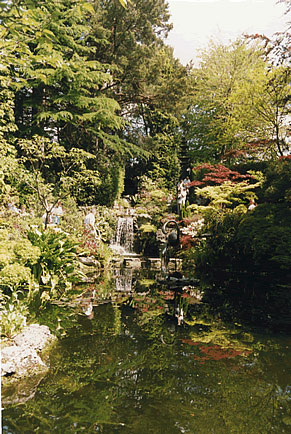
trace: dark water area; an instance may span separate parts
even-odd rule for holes
[[[102,276],[98,285],[89,287],[91,296],[82,307],[70,306],[53,306],[42,318],[58,335],[60,340],[50,355],[50,370],[34,388],[31,394],[24,399],[5,404],[4,395],[3,434],[58,433],[70,434],[79,433],[170,434],[183,433],[216,434],[239,433],[244,434],[291,433],[291,338],[285,335],[265,333],[247,330],[238,324],[227,324],[212,316],[204,306],[199,303],[199,293],[193,288],[186,288],[178,295],[174,290],[157,285],[152,276],[136,276],[131,271],[124,274],[117,272],[115,276]],[[94,302],[89,310],[93,290],[98,302]]]

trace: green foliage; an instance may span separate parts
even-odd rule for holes
[[[155,182],[163,180],[163,187],[169,189],[173,189],[176,185],[178,181],[180,172],[180,164],[178,156],[178,148],[173,137],[165,134],[157,134],[153,140],[154,151],[149,160],[147,166],[147,176],[151,178]]]
[[[163,81],[170,81],[171,72],[175,66],[175,61],[165,46],[161,37],[166,36],[172,25],[168,23],[169,17],[168,4],[164,1],[143,0],[141,1],[133,0],[128,2],[126,8],[121,7],[114,2],[106,2],[96,7],[96,20],[92,26],[96,36],[100,34],[100,22],[108,35],[106,43],[98,46],[97,51],[98,57],[111,65],[113,72],[113,86],[109,87],[108,92],[115,97],[131,118],[141,115],[144,104],[153,102],[161,96],[157,91],[157,87],[162,87]],[[173,89],[171,95],[175,97]]]
[[[35,136],[31,139],[19,139],[18,144],[21,149],[23,154],[22,161],[27,164],[32,172],[32,176],[23,179],[36,193],[41,204],[46,212],[50,213],[57,199],[53,199],[53,204],[48,204],[53,197],[62,198],[68,196],[73,190],[77,195],[79,186],[84,182],[88,183],[88,178],[90,179],[90,183],[94,185],[99,184],[99,180],[98,173],[88,170],[85,164],[87,160],[96,158],[95,156],[81,149],[72,148],[68,151],[62,146],[57,143],[49,141],[46,137]]]
[[[29,240],[17,233],[13,235],[6,229],[0,229],[0,284],[2,288],[8,288],[11,290],[21,286],[30,287],[32,282],[31,268],[38,260],[40,256],[40,251],[38,247],[33,246]]]
[[[116,2],[107,2],[96,8],[98,18],[94,24],[96,35],[100,34],[100,21],[108,33],[107,43],[98,47],[99,58],[105,59],[112,67],[113,81],[107,90],[107,94],[117,100],[121,108],[121,112],[127,121],[124,132],[121,136],[141,149],[147,152],[146,158],[127,159],[129,167],[126,176],[135,182],[135,177],[146,173],[155,180],[164,179],[165,186],[174,186],[179,170],[179,163],[177,159],[177,148],[171,127],[177,128],[177,120],[187,103],[185,98],[188,94],[188,69],[182,65],[173,55],[173,50],[165,45],[162,37],[167,34],[172,26],[168,23],[169,17],[168,3],[163,0],[157,2],[146,0],[138,1],[134,0],[128,3],[126,9],[116,5]]]
[[[14,245],[14,249],[15,255],[18,261],[19,262],[24,264],[28,266],[32,266],[38,262],[41,252],[39,247],[37,246],[33,246],[29,240],[25,238],[16,241]]]
[[[159,256],[158,246],[157,244],[156,237],[157,227],[154,225],[150,223],[145,223],[147,224],[142,224],[139,229],[140,230],[139,235],[139,240],[141,252],[146,256],[152,257],[156,257]]]
[[[216,218],[220,219],[223,215],[231,210],[236,213],[246,213],[248,201],[257,197],[254,192],[254,190],[260,188],[264,181],[264,177],[261,172],[249,171],[247,175],[242,175],[242,177],[250,176],[252,182],[245,180],[238,182],[223,179],[219,185],[208,185],[204,187],[195,187],[195,196],[202,199],[202,201],[208,205],[191,204],[187,207],[188,213],[191,209],[195,213],[201,213],[206,219],[210,221]],[[207,175],[203,179],[205,183],[213,184],[220,181]],[[198,181],[200,185],[203,182]]]
[[[136,207],[138,213],[144,213],[150,215],[152,219],[153,224],[159,225],[160,219],[167,213],[168,209],[168,205],[169,191],[162,187],[161,186],[162,182],[155,182],[147,176],[144,176],[139,179],[139,192]]]
[[[116,199],[120,199],[122,192],[123,194],[124,188],[124,183],[125,171],[123,167],[113,167],[113,169],[112,171],[115,176],[114,181],[114,195]]]
[[[201,245],[194,250],[190,250],[188,256],[189,262],[186,268],[191,269],[191,264],[195,263],[195,274],[208,287],[207,296],[212,304],[230,315],[259,322],[286,325],[291,302],[288,285],[291,253],[290,246],[290,211],[285,204],[278,205],[264,204],[257,206],[255,210],[246,214],[234,213],[227,213],[219,220],[215,219],[205,227],[205,231],[211,235]],[[277,316],[280,310],[280,318]]]
[[[30,285],[32,276],[30,268],[20,264],[14,263],[6,265],[1,269],[0,274],[0,286],[7,287],[11,289],[19,287],[23,285],[28,286]]]
[[[246,44],[241,41],[237,41],[227,46],[210,41],[209,48],[201,53],[200,66],[193,70],[194,88],[192,103],[185,118],[184,128],[186,140],[189,144],[189,156],[193,162],[200,161],[220,161],[227,153],[237,150],[242,144],[235,124],[232,119],[232,106],[230,98],[239,86],[243,86],[247,73],[263,63],[259,58],[260,54],[257,50],[247,48]]]
[[[289,133],[287,120],[290,112],[290,107],[289,102],[291,94],[290,85],[290,68],[281,66],[270,68],[262,68],[252,71],[243,86],[239,87],[229,100],[234,106],[233,118],[232,122],[238,126],[241,135],[246,142],[255,144],[260,150],[264,150],[264,158],[272,158],[287,152],[289,149],[288,137]],[[244,101],[244,104],[239,104],[238,101]],[[257,148],[252,150],[257,152]]]
[[[95,216],[96,226],[97,227],[99,232],[100,232],[101,240],[107,243],[111,241],[116,229],[116,213],[110,208],[104,206],[100,206],[100,205],[95,207],[96,211],[97,211]]]
[[[251,213],[243,220],[239,226],[237,242],[245,252],[251,252],[251,258],[254,262],[253,267],[260,267],[257,269],[268,270],[269,267],[272,275],[276,270],[278,274],[277,278],[282,277],[282,272],[290,270],[291,266],[291,249],[290,238],[291,234],[290,225],[290,221],[291,215],[290,210],[286,204],[275,205],[273,204],[264,204],[257,207],[255,211]]]
[[[206,220],[202,232],[211,236],[197,243],[195,247],[183,252],[185,271],[201,279],[208,289],[206,293],[212,305],[217,306],[226,314],[262,322],[275,324],[277,320],[284,327],[288,322],[288,311],[291,302],[288,284],[291,254],[290,245],[290,211],[289,207],[290,193],[290,158],[282,158],[276,161],[266,163],[262,168],[265,174],[252,170],[247,171],[255,178],[250,184],[246,181],[236,183],[227,181],[220,184],[195,189],[195,193],[208,201],[208,205],[191,204],[188,208],[195,212],[201,212]],[[248,213],[245,202],[254,197],[259,197],[258,206]],[[212,183],[217,179],[205,176],[208,180]],[[255,187],[258,191],[258,196],[252,191]],[[277,318],[279,310],[282,318]]]
[[[11,184],[16,177],[16,175],[20,168],[19,162],[16,157],[16,149],[5,140],[1,136],[0,132],[0,194],[1,202],[6,204],[9,200],[10,196],[16,193]]]
[[[25,327],[26,325],[28,313],[28,308],[27,303],[23,302],[22,295],[20,291],[13,291],[10,297],[2,295],[0,302],[1,312],[1,336],[11,339]]]
[[[155,226],[149,223],[141,225],[139,229],[140,229],[141,233],[149,234],[150,233],[156,233],[157,229]]]
[[[186,154],[192,163],[207,161],[217,162],[222,161],[241,161],[249,159],[273,158],[277,155],[281,155],[288,150],[288,116],[290,109],[288,102],[290,98],[290,68],[270,66],[264,59],[262,47],[258,44],[247,44],[245,40],[238,40],[228,45],[210,42],[208,49],[201,51],[200,65],[192,70],[193,82],[193,90],[190,98],[191,102],[181,124],[181,138]]]
[[[40,132],[45,126],[50,136],[58,129],[61,140],[66,144],[70,140],[74,143],[79,143],[78,135],[81,129],[85,135],[87,130],[94,130],[96,135],[100,126],[118,129],[121,125],[121,120],[115,113],[119,105],[113,100],[103,95],[99,89],[110,80],[110,74],[106,72],[107,66],[97,61],[92,59],[95,49],[86,42],[90,34],[89,18],[95,13],[93,7],[86,2],[60,1],[51,0],[40,6],[32,2],[26,1],[22,2],[21,14],[18,8],[13,8],[4,15],[6,50],[10,49],[5,64],[15,56],[12,63],[16,68],[18,75],[17,89],[19,97],[16,109],[16,120],[21,130],[31,135]],[[22,54],[21,59],[16,54]],[[30,98],[32,91],[33,99]]]
[[[65,233],[48,230],[42,232],[32,231],[28,233],[28,237],[31,243],[39,248],[41,253],[36,264],[32,266],[32,270],[34,277],[39,285],[45,285],[53,298],[60,295],[65,290],[71,287],[71,283],[76,280],[77,276],[76,271],[76,245]]]
[[[119,132],[125,124],[118,113],[120,107],[117,101],[105,93],[106,89],[111,87],[115,66],[107,64],[105,58],[95,54],[100,47],[107,44],[107,36],[93,5],[85,1],[51,0],[42,5],[24,0],[21,4],[21,12],[15,3],[4,9],[0,31],[3,38],[0,43],[1,63],[0,108],[2,91],[5,111],[3,117],[3,134],[9,132],[14,141],[16,136],[22,138],[17,144],[25,155],[26,163],[34,175],[20,180],[34,189],[47,212],[44,202],[51,200],[50,195],[58,196],[73,193],[83,204],[92,196],[94,204],[98,199],[100,182],[99,171],[111,166],[112,159],[119,174],[125,159],[137,152],[137,148],[121,138]],[[108,184],[113,180],[116,184],[106,203],[112,203],[123,187],[121,179],[116,178],[116,171],[110,172]],[[96,29],[93,24],[97,16],[99,35],[94,34]],[[96,154],[102,154],[101,162],[92,160]],[[56,142],[50,146],[52,153],[47,152],[50,142]],[[1,132],[2,116],[0,111],[0,130]],[[15,107],[15,122],[12,114]],[[16,125],[19,130],[15,134]]]
[[[139,141],[147,152],[146,158],[132,161],[129,166],[127,175],[134,183],[138,177],[145,174],[162,188],[172,189],[176,186],[180,172],[180,167],[179,154],[180,148],[176,138],[176,131],[178,124],[177,119],[172,114],[166,113],[157,108],[148,107],[143,110],[143,119],[146,125],[146,137],[141,138],[141,132],[139,138],[133,138]]]
[[[270,162],[267,168],[266,173],[266,180],[264,184],[263,189],[262,200],[273,203],[291,203],[291,162],[290,158],[286,157],[287,158],[283,158]]]
[[[209,186],[201,188],[196,188],[195,192],[198,197],[202,197],[208,200],[210,204],[207,206],[217,209],[221,209],[238,205],[247,201],[250,197],[250,192],[254,189],[260,186],[263,182],[259,182],[255,184],[250,184],[245,181],[237,183],[233,183],[229,181],[227,181],[221,185],[217,186]],[[199,209],[203,214],[203,208],[205,207],[200,206]]]

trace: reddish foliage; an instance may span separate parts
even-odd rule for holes
[[[253,179],[253,176],[248,174],[244,175],[236,171],[234,171],[221,164],[213,165],[207,163],[203,163],[193,168],[194,173],[202,170],[207,172],[203,176],[202,181],[194,181],[190,184],[193,186],[205,185],[210,184],[216,184],[220,185],[227,181],[236,182],[240,182],[245,179]]]
[[[192,181],[189,185],[191,187],[196,186],[200,186],[204,184],[202,181],[194,180],[196,181]]]
[[[194,342],[189,339],[182,339],[182,342],[192,346],[198,346],[201,354],[193,354],[193,358],[199,362],[203,363],[207,360],[216,360],[227,359],[235,357],[240,355],[247,356],[252,352],[245,350],[237,350],[230,348],[224,348],[218,345],[207,345],[209,346],[204,345],[199,342]]]
[[[231,158],[237,158],[242,155],[245,155],[247,152],[247,150],[238,150],[232,149],[234,150],[230,150],[224,153],[223,158],[224,161],[226,161],[230,159]]]
[[[91,230],[84,229],[83,235],[82,237],[82,241],[80,245],[82,249],[88,249],[90,255],[97,255],[98,249],[98,243],[91,232],[89,231]]]
[[[190,339],[181,339],[182,343],[184,343],[188,344],[192,346],[198,346],[202,344],[199,342],[194,342]]]
[[[180,239],[180,241],[182,249],[188,249],[196,245],[197,244],[197,240],[193,239],[194,238],[190,235],[182,235]]]
[[[281,156],[280,155],[279,160],[290,160],[291,158],[291,154],[285,156]]]
[[[162,297],[166,300],[170,300],[174,299],[175,294],[174,291],[165,291],[164,293],[164,297]]]

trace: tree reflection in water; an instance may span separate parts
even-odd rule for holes
[[[95,433],[199,433],[204,434],[249,433],[288,433],[290,426],[290,416],[288,408],[290,401],[290,378],[287,374],[290,366],[290,340],[282,336],[263,336],[244,330],[240,325],[230,326],[211,316],[205,307],[195,301],[191,290],[181,293],[157,286],[152,278],[144,278],[135,282],[134,291],[122,296],[113,297],[109,303],[109,292],[100,291],[100,304],[94,307],[94,317],[90,320],[84,315],[72,315],[70,324],[67,313],[65,334],[51,356],[51,371],[38,387],[35,397],[20,406],[11,406],[4,411],[4,433]],[[174,312],[181,301],[184,309],[184,324],[179,326]],[[96,300],[98,297],[98,285],[96,285]]]

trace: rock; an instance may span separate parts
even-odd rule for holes
[[[159,270],[161,267],[161,262],[160,258],[147,258],[147,262],[149,267],[153,269]]]
[[[13,376],[20,377],[24,376],[28,374],[30,375],[34,372],[48,371],[48,368],[34,349],[27,347],[20,347],[15,345],[13,346],[5,347],[2,351],[2,364],[1,375],[7,377]]]
[[[134,268],[141,268],[141,259],[139,258],[128,258],[124,259],[124,265],[125,267]]]
[[[101,268],[101,266],[100,262],[93,257],[89,257],[81,256],[78,258],[81,263],[87,266],[91,267],[95,266],[93,267]]]
[[[3,406],[23,404],[27,401],[33,398],[37,389],[37,387],[46,374],[46,371],[43,371],[32,376],[20,378],[17,379],[17,381],[12,381],[4,385],[2,391],[2,402]]]
[[[32,324],[24,329],[21,333],[17,335],[14,339],[13,345],[7,346],[1,349],[2,359],[2,365],[1,376],[6,377],[21,378],[21,377],[49,370],[48,366],[44,363],[39,354],[50,344],[58,338],[52,335],[48,327],[44,325]]]
[[[41,351],[51,342],[57,338],[51,334],[49,327],[42,325],[36,324],[32,324],[24,329],[23,331],[14,338],[14,342],[17,346],[24,347],[28,347],[33,350]]]

